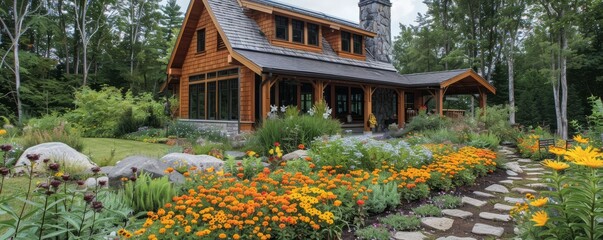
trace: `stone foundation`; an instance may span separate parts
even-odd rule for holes
[[[231,136],[239,134],[239,122],[237,121],[224,121],[206,120],[184,119],[180,119],[179,121],[187,123],[190,123],[198,127],[211,128],[221,132],[225,135]]]

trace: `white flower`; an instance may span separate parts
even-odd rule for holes
[[[277,112],[278,110],[278,106],[272,105],[270,107],[270,110],[271,108],[270,112]]]
[[[332,112],[332,109],[328,107],[325,109],[325,113],[323,113],[323,117],[324,119],[328,119]]]
[[[284,112],[286,111],[287,107],[288,106],[284,106],[284,105],[280,107],[281,112],[285,113]]]
[[[314,108],[315,107],[311,108],[308,110],[308,114],[311,116],[314,116],[315,112],[316,113]]]

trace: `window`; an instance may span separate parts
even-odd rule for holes
[[[362,89],[358,88],[351,88],[351,97],[350,95],[351,101],[351,114],[355,116],[361,116],[364,114],[363,111],[363,101],[364,93]]]
[[[201,30],[197,30],[197,51],[198,53],[206,51],[205,50],[205,29],[199,29]]]
[[[356,54],[363,54],[363,37],[360,35],[353,34],[353,52]]]
[[[348,92],[349,88],[347,87],[337,87],[335,88],[336,102],[336,111],[337,115],[342,116],[344,116],[348,114]]]
[[[313,86],[309,83],[302,83],[301,87],[300,102],[300,109],[302,113],[306,113],[312,108],[313,100]]]
[[[308,40],[307,44],[310,45],[318,46],[319,44],[319,26],[315,24],[307,23]]]
[[[304,25],[305,25],[303,21],[301,21],[293,19],[292,22],[292,41],[295,42],[300,43],[304,43]]]
[[[205,119],[205,82],[200,84],[196,84],[190,85],[189,90],[190,101],[189,102],[189,119]]]
[[[218,51],[226,49],[226,46],[223,40],[219,34],[217,36],[217,49]]]
[[[207,93],[207,106],[208,110],[207,119],[212,120],[216,120],[216,82],[209,82],[207,88],[208,88]]]
[[[341,50],[346,52],[350,52],[351,48],[350,44],[351,42],[351,34],[348,32],[343,32],[342,30],[341,35]]]
[[[195,119],[222,120],[237,120],[239,117],[239,99],[238,68],[210,72],[191,76],[189,78],[190,85],[189,86],[189,119]],[[204,81],[206,79],[211,79],[212,82]],[[190,82],[195,80],[196,82]]]
[[[279,83],[279,105],[282,106],[297,106],[297,84],[286,81],[282,81],[280,82]]]
[[[275,16],[276,34],[276,38],[278,39],[285,40],[289,40],[289,27],[288,18],[280,16]]]
[[[232,79],[230,80],[218,81],[219,103],[218,107],[219,111],[219,120],[234,120],[238,119],[238,79]]]

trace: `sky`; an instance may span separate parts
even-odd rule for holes
[[[359,0],[278,0],[278,1],[294,5],[321,12],[351,21],[355,22],[359,22],[359,11],[358,4]],[[406,25],[413,24],[418,13],[425,13],[427,10],[427,6],[420,0],[391,0],[392,4],[392,37],[399,35],[399,22]],[[182,7],[182,11],[185,12],[189,4],[190,0],[177,0],[177,3]]]

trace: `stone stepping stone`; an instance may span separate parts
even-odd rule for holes
[[[484,189],[487,191],[501,193],[509,193],[509,190],[505,187],[501,185],[497,184],[494,184]]]
[[[540,188],[548,188],[548,186],[546,184],[542,183],[534,183],[530,184],[526,184],[527,187]]]
[[[447,216],[454,217],[458,218],[465,219],[474,215],[470,212],[457,209],[444,209],[443,211],[442,209],[442,214],[443,214]]]
[[[504,228],[500,227],[496,227],[484,224],[478,223],[476,223],[472,229],[472,233],[482,235],[488,235],[492,236],[501,237],[502,236],[504,232]]]
[[[526,174],[530,176],[540,175],[544,175],[544,173],[540,172],[527,172]]]
[[[503,180],[499,181],[499,183],[504,184],[513,184],[513,180]]]
[[[506,171],[507,175],[512,176],[518,176],[518,173],[515,172],[510,170],[508,170]]]
[[[521,159],[517,159],[517,162],[524,163],[530,163],[534,162],[530,159],[523,159],[519,158]]]
[[[543,171],[546,169],[542,168],[523,168],[524,171],[531,172],[536,172]]]
[[[427,236],[420,232],[396,232],[393,238],[397,240],[422,240],[427,238]]]
[[[439,217],[426,217],[421,219],[422,224],[428,227],[438,230],[442,231],[446,231],[450,229],[453,226],[454,220],[449,218]]]
[[[477,239],[469,237],[459,237],[453,236],[449,236],[447,237],[442,237],[435,239],[438,240],[477,240]]]
[[[539,181],[542,179],[538,178],[526,178],[526,180],[533,181]]]
[[[496,196],[492,194],[479,191],[474,191],[473,193],[477,196],[482,197],[484,197],[491,198]]]
[[[525,203],[525,200],[522,198],[505,197],[504,200],[505,201],[509,203],[515,204],[516,203]]]
[[[521,193],[521,194],[530,193],[536,193],[536,191],[532,189],[524,188],[512,188],[511,191],[515,191]]]
[[[515,206],[513,206],[497,203],[494,205],[494,209],[501,211],[509,211]]]
[[[471,205],[477,207],[481,207],[487,204],[487,202],[472,198],[464,196],[463,198],[462,196],[462,203]]]
[[[523,178],[521,177],[507,177],[507,179],[512,180],[523,180]]]
[[[510,215],[506,214],[500,214],[485,212],[481,212],[479,215],[479,217],[483,218],[483,219],[499,221],[507,222],[511,220],[511,219]]]
[[[523,171],[521,167],[518,162],[509,162],[504,164],[504,165],[506,168],[507,169],[513,171],[517,173],[522,173]]]

